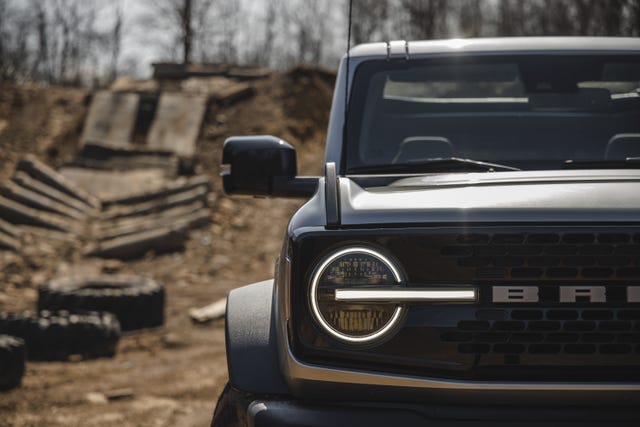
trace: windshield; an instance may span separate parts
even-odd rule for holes
[[[444,57],[426,60],[396,61],[368,61],[358,67],[352,91],[345,152],[346,173],[394,172],[401,165],[430,165],[436,159],[466,159],[526,170],[560,169],[569,164],[610,165],[640,158],[640,55],[537,55]],[[438,173],[444,164],[439,161]]]

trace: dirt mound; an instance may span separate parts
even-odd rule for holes
[[[255,95],[250,99],[234,105],[214,105],[209,109],[199,147],[200,164],[204,169],[214,167],[213,173],[217,176],[222,143],[230,135],[268,134],[280,137],[293,144],[298,152],[298,162],[301,174],[319,174],[321,170],[321,157],[324,147],[333,91],[334,75],[327,71],[308,67],[298,67],[286,73],[277,73],[264,80],[255,82]]]
[[[6,179],[21,156],[27,153],[35,154],[54,165],[70,160],[74,152],[86,111],[86,98],[88,93],[87,89],[55,87],[44,87],[33,85],[15,85],[8,83],[0,83],[0,158],[0,181]]]

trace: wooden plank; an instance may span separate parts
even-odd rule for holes
[[[240,80],[255,80],[268,78],[272,75],[272,71],[268,69],[264,68],[253,68],[239,67],[237,68],[232,68],[228,71],[227,75],[228,77]]]
[[[152,250],[157,253],[164,252],[176,251],[184,249],[184,242],[186,238],[186,230],[174,228],[163,228],[150,231],[145,231],[104,241],[87,250],[85,255],[107,258],[127,259],[131,259],[140,257]]]
[[[128,171],[136,169],[158,169],[162,170],[164,175],[169,178],[176,178],[179,168],[179,162],[177,157],[173,156],[141,155],[121,155],[119,156],[113,156],[102,159],[91,159],[80,157],[74,160],[73,165],[79,167],[107,171]]]
[[[187,191],[197,187],[202,186],[208,189],[210,185],[209,178],[203,175],[199,175],[191,178],[180,178],[160,187],[147,191],[136,191],[136,193],[117,198],[109,198],[103,199],[103,206],[110,207],[117,205],[129,205],[141,203]]]
[[[147,147],[153,149],[174,151],[178,156],[194,157],[197,140],[206,108],[207,96],[197,96],[180,93],[162,93],[154,119],[147,137]]]
[[[155,213],[135,216],[134,215],[111,219],[102,219],[94,224],[95,234],[100,234],[116,228],[133,226],[137,226],[142,221],[152,222],[161,221],[166,219],[177,218],[191,214],[202,209],[208,209],[203,201],[196,201],[194,203],[172,207]]]
[[[106,91],[99,91],[93,97],[92,101],[80,141],[81,146],[88,142],[100,143],[105,145],[117,147],[129,147],[137,115],[140,96],[138,94]]]
[[[50,186],[45,183],[32,178],[24,172],[16,172],[12,178],[13,181],[25,188],[39,194],[53,199],[71,208],[89,215],[96,212],[96,208],[92,208],[76,199]]]
[[[201,209],[190,213],[172,217],[159,217],[151,218],[145,217],[139,218],[133,222],[116,226],[112,228],[104,228],[96,237],[97,240],[109,240],[141,232],[164,228],[175,228],[188,230],[198,228],[207,225],[211,222],[211,212],[207,209]]]
[[[19,238],[23,234],[19,227],[16,226],[0,218],[0,232],[1,232],[14,238]]]
[[[63,167],[60,171],[61,174],[85,190],[102,198],[119,197],[130,194],[133,189],[140,191],[151,191],[161,187],[166,182],[165,172],[161,169],[144,169],[124,171],[113,171],[99,170],[77,167]]]
[[[20,247],[20,242],[14,237],[4,233],[0,229],[0,250],[5,250],[18,251]]]
[[[78,242],[78,237],[75,235],[68,232],[55,230],[48,228],[26,225],[20,225],[21,230],[25,236],[25,244],[22,246],[29,246],[29,250],[24,250],[24,252],[33,251],[37,252],[40,248],[40,242],[51,242],[50,246],[59,248],[61,244],[64,245],[76,245]],[[34,243],[38,241],[38,245]]]
[[[189,311],[189,315],[193,323],[207,323],[214,320],[224,317],[226,311],[227,299],[226,297],[213,303],[203,307],[199,308],[191,308]]]
[[[14,224],[24,224],[64,231],[76,231],[78,228],[76,223],[62,216],[37,210],[11,200],[0,195],[0,216],[4,219]]]
[[[101,216],[102,220],[112,219],[146,214],[160,211],[168,209],[172,207],[183,205],[187,205],[197,201],[206,202],[208,190],[205,186],[199,186],[192,189],[165,197],[152,200],[131,206],[115,207],[104,212]]]
[[[40,161],[34,155],[27,155],[18,163],[17,170],[25,172],[32,177],[45,183],[50,186],[71,196],[91,207],[97,209],[101,207],[100,200],[90,194],[62,175]]]
[[[27,206],[40,210],[62,215],[79,221],[83,221],[87,219],[87,215],[71,208],[51,198],[41,195],[23,187],[12,181],[6,181],[0,188],[0,194],[10,199]]]

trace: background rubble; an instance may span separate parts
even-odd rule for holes
[[[195,149],[193,173],[203,175],[209,190],[206,201],[200,196],[193,198],[199,210],[206,209],[208,219],[204,226],[188,231],[183,250],[162,254],[149,252],[137,259],[107,259],[93,256],[87,250],[87,232],[76,236],[60,231],[28,226],[20,241],[21,251],[0,250],[0,311],[35,310],[38,286],[55,277],[72,275],[133,274],[152,277],[166,287],[165,327],[124,333],[114,359],[64,362],[30,362],[21,388],[3,394],[0,400],[0,424],[20,426],[53,425],[113,426],[178,425],[208,425],[217,397],[226,381],[223,320],[196,326],[190,319],[189,310],[224,298],[231,288],[273,277],[273,262],[280,247],[287,219],[303,201],[274,199],[232,198],[223,195],[218,175],[223,140],[230,135],[273,134],[291,142],[298,150],[299,167],[302,174],[319,174],[335,76],[325,71],[303,67],[241,83],[249,86],[251,94],[235,100],[214,100],[207,108]],[[54,169],[73,163],[81,149],[79,143],[92,94],[82,89],[43,88],[0,83],[0,122],[7,123],[0,131],[0,183],[14,176],[19,160],[29,153]],[[117,228],[130,230],[145,222],[144,215],[163,216],[151,206],[140,218],[127,217],[127,208],[148,204],[146,200],[111,200],[104,204],[102,214]],[[127,390],[127,399],[108,399],[114,390]],[[177,219],[183,205],[171,208]],[[92,233],[107,233],[101,224]]]

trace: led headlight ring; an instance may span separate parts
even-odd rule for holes
[[[383,327],[370,334],[359,336],[350,335],[336,330],[324,317],[321,312],[318,301],[318,288],[320,279],[325,271],[334,261],[343,256],[349,254],[362,254],[375,258],[381,262],[392,272],[394,279],[398,286],[402,284],[402,277],[398,269],[390,259],[378,252],[369,248],[356,246],[351,246],[332,253],[317,266],[312,276],[310,290],[310,301],[311,311],[315,321],[322,327],[324,331],[334,338],[342,342],[352,344],[365,344],[372,343],[381,339],[387,335],[390,331],[396,327],[402,318],[404,311],[403,305],[397,304],[391,317]]]

